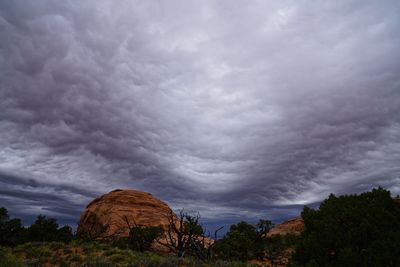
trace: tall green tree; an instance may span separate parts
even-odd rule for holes
[[[377,188],[371,191],[357,195],[336,196],[332,194],[321,204],[318,211],[307,207],[303,209],[302,215],[306,228],[302,235],[292,258],[292,266],[400,266],[400,205],[391,198],[390,192],[381,188]]]

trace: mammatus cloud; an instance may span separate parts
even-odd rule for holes
[[[400,59],[400,4],[396,1],[313,1],[252,1],[244,3],[227,1],[118,1],[81,1],[1,1],[0,7],[0,203],[24,215],[43,213],[73,220],[93,196],[118,188],[128,187],[148,191],[177,208],[199,209],[205,219],[268,217],[274,219],[295,216],[304,204],[311,204],[322,200],[330,193],[355,193],[380,185],[400,194]]]

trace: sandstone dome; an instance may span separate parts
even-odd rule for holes
[[[127,190],[117,189],[101,196],[90,202],[81,216],[77,231],[78,234],[84,234],[92,238],[101,239],[114,239],[129,235],[129,225],[133,227],[134,223],[138,226],[160,226],[165,227],[169,224],[168,217],[173,212],[167,204],[156,198],[149,193],[133,190]]]

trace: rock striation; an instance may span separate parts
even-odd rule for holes
[[[107,239],[114,240],[129,235],[129,226],[137,225],[138,226],[160,226],[165,227],[169,224],[168,217],[173,212],[167,204],[156,198],[149,193],[138,191],[117,189],[101,196],[93,200],[86,208],[81,216],[77,231],[78,235],[81,234],[86,235],[92,238],[101,239]]]

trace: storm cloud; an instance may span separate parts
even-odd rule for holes
[[[86,204],[94,197],[117,188],[134,188],[150,192],[173,207],[198,210],[205,220],[254,219],[263,217],[275,220],[296,216],[303,206],[319,202],[329,194],[357,193],[380,185],[396,194],[400,193],[400,4],[396,1],[135,1],[4,1],[0,5],[0,203],[22,216],[45,214],[75,221]]]

